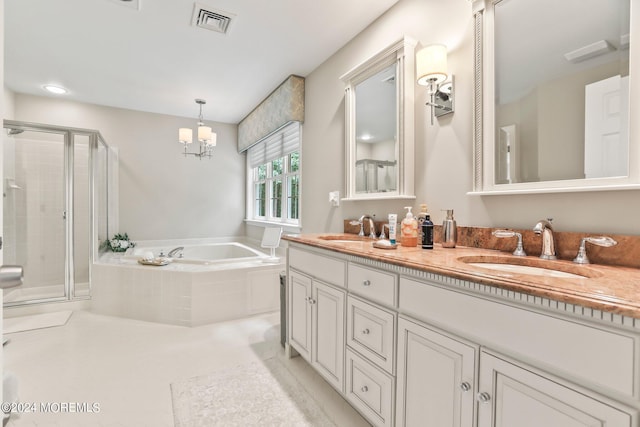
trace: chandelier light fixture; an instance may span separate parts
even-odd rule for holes
[[[195,99],[195,101],[199,106],[199,110],[197,134],[197,138],[199,145],[199,152],[189,152],[186,147],[193,142],[193,130],[190,128],[179,128],[179,142],[184,145],[184,156],[192,155],[201,159],[204,157],[212,158],[213,150],[216,145],[217,136],[210,127],[204,125],[202,114],[202,106],[207,102],[202,99]]]

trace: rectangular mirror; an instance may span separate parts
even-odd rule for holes
[[[403,38],[353,69],[341,77],[346,86],[345,93],[345,200],[381,199],[396,198],[414,198],[413,191],[414,105],[415,65],[414,54],[415,42],[407,38]]]
[[[632,55],[637,50],[631,42],[637,27],[631,14],[633,0],[571,0],[559,2],[552,0],[474,0],[474,11],[476,30],[476,61],[475,173],[474,192],[492,194],[526,192],[544,192],[636,188],[640,182],[638,170],[638,127],[629,122],[630,112],[637,110],[637,102],[630,96],[632,75],[638,71]]]
[[[355,86],[355,98],[356,102],[355,113],[355,134],[356,154],[355,165],[356,169],[355,180],[355,194],[392,192],[397,191],[398,178],[397,138],[397,111],[396,98],[397,94],[396,65],[395,63],[378,72]]]

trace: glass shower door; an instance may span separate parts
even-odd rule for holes
[[[22,286],[5,291],[4,301],[8,306],[23,301],[34,301],[67,298],[66,232],[66,212],[68,188],[65,172],[67,161],[67,152],[65,148],[65,133],[51,133],[32,131],[10,131],[4,136],[3,157],[4,176],[3,207],[4,263],[22,265],[24,269],[24,281]]]

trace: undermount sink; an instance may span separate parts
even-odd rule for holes
[[[578,265],[568,264],[535,258],[525,257],[527,258],[488,256],[469,256],[457,258],[468,265],[494,271],[501,272],[530,275],[549,277],[581,279],[593,277],[597,274]]]
[[[355,235],[351,236],[339,235],[322,235],[324,236],[319,236],[319,239],[332,242],[339,243],[344,243],[361,242],[366,239],[365,238]]]

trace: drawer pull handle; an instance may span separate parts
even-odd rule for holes
[[[462,382],[460,385],[460,389],[464,392],[466,392],[470,390],[471,389],[471,385],[467,382]]]
[[[491,399],[491,397],[489,393],[485,392],[482,392],[477,395],[478,402],[479,401],[482,403],[488,403]]]
[[[364,394],[365,393],[368,391],[368,387],[366,385],[362,387],[361,390]]]
[[[367,327],[367,329],[364,329],[362,332],[363,335],[367,335],[371,332],[370,331]]]
[[[364,280],[363,282],[363,286],[370,286],[371,284],[370,280]]]

